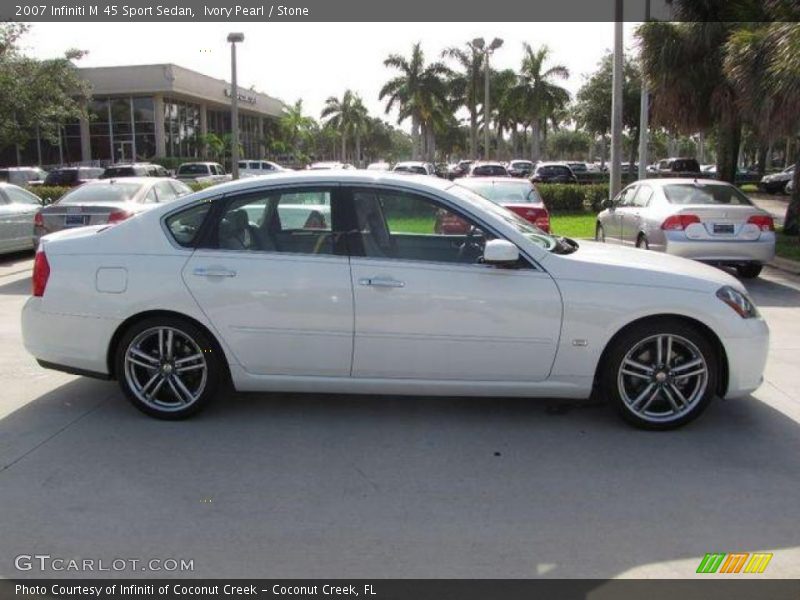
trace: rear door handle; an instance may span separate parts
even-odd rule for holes
[[[365,278],[359,279],[359,285],[366,286],[378,287],[401,288],[405,286],[405,282],[389,278],[384,278],[376,277],[374,278]]]
[[[231,270],[220,267],[199,267],[194,269],[193,273],[195,276],[208,277],[234,277],[238,274],[235,270]]]

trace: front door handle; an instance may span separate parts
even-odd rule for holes
[[[374,277],[376,278],[365,278],[359,279],[359,284],[363,286],[397,288],[401,288],[405,286],[405,282],[389,278]]]
[[[235,270],[231,270],[220,267],[199,267],[194,269],[193,273],[195,276],[210,277],[234,277],[238,274]]]

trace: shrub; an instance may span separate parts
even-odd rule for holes
[[[193,192],[197,192],[203,190],[216,184],[216,182],[198,182],[194,181],[185,183],[191,188]]]
[[[574,213],[588,210],[599,211],[603,201],[608,195],[608,184],[590,184],[586,185],[576,184],[537,184],[536,186],[548,210],[553,214]]]
[[[65,186],[30,186],[26,188],[32,193],[42,199],[44,205],[51,204],[57,200],[66,193],[72,189],[72,188]]]

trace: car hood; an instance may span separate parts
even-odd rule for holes
[[[701,291],[714,291],[722,286],[727,285],[745,293],[745,288],[737,279],[720,269],[695,261],[656,252],[618,246],[592,241],[580,241],[578,250],[570,254],[562,255],[549,254],[541,263],[557,278],[577,279],[586,281]]]

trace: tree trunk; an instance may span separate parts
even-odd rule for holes
[[[412,141],[412,160],[419,160],[420,152],[420,123],[419,119],[416,115],[412,115],[412,129],[411,133]]]
[[[362,165],[361,162],[361,137],[359,133],[356,133],[355,140],[355,154],[356,152],[355,161],[355,166],[360,169]]]
[[[732,115],[725,119],[718,125],[717,138],[717,178],[722,181],[728,182],[732,184],[735,182],[741,137],[741,124],[737,116]]]
[[[701,165],[706,163],[706,156],[705,133],[701,130],[698,135],[698,161]]]
[[[470,107],[470,158],[474,160],[477,156],[477,140],[478,136],[477,113],[477,108],[474,102]]]
[[[532,122],[531,127],[531,160],[534,162],[538,162],[540,155],[540,123],[538,119],[537,119]]]
[[[346,140],[346,135],[344,131],[343,131],[341,135],[341,160],[342,162],[346,162],[346,151],[347,147]]]
[[[758,147],[757,170],[759,178],[763,177],[766,171],[767,164],[768,146],[762,143]]]
[[[628,177],[627,181],[630,182],[638,178],[638,170],[635,169],[635,165],[638,148],[638,138],[639,140],[638,129],[635,135],[631,135],[630,154],[630,159],[628,171]]]
[[[792,195],[786,211],[784,222],[783,232],[788,235],[795,236],[800,235],[800,151],[796,151]],[[798,140],[800,143],[800,136]]]
[[[436,159],[436,147],[435,132],[432,126],[429,131],[429,142],[428,147],[430,156],[429,161],[434,163]]]
[[[601,170],[605,170],[606,162],[606,145],[605,134],[603,134],[600,139],[600,150],[601,166]]]

